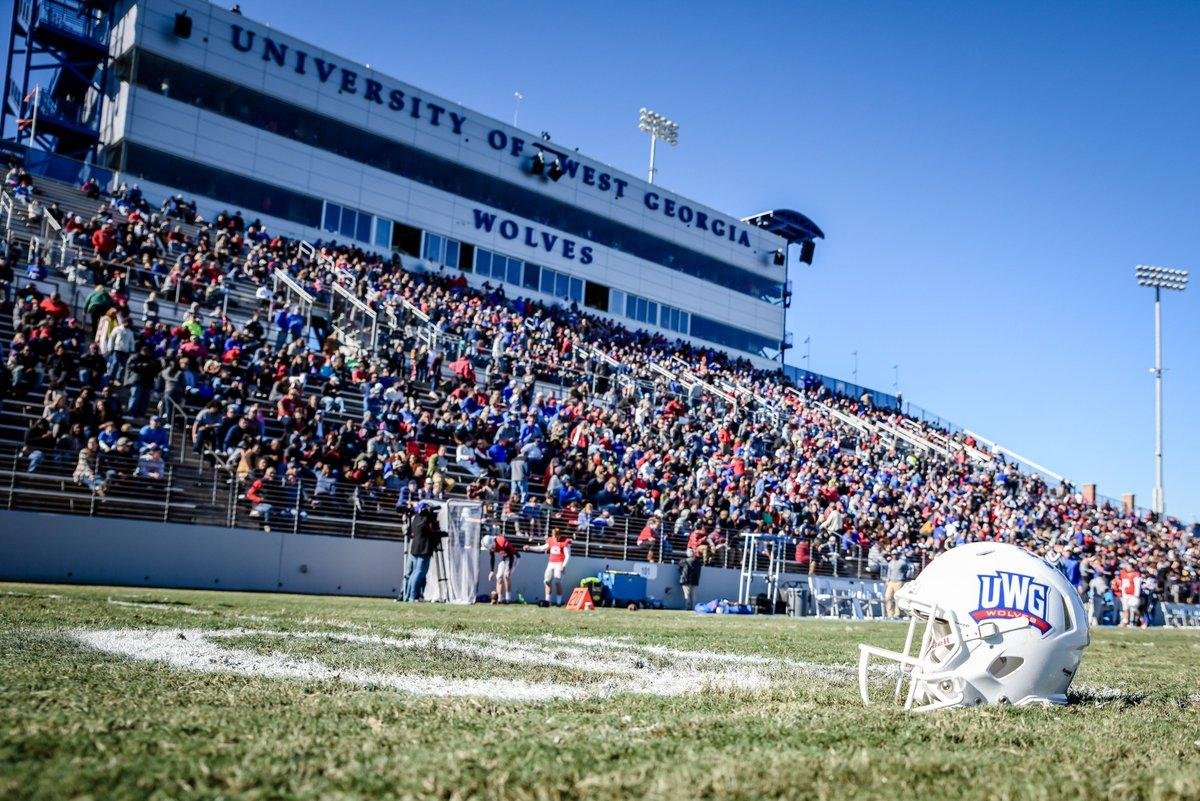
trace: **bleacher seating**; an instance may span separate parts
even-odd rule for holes
[[[977,440],[813,385],[792,386],[784,377],[718,351],[627,328],[575,308],[508,296],[501,286],[471,285],[463,274],[396,253],[387,258],[333,242],[302,243],[269,234],[260,223],[230,213],[205,223],[185,207],[171,218],[129,186],[92,200],[74,187],[38,179],[33,196],[65,221],[61,236],[28,219],[29,203],[15,197],[6,248],[16,275],[16,310],[0,322],[6,362],[0,452],[14,507],[43,502],[73,513],[114,513],[254,528],[270,524],[301,532],[402,537],[406,511],[419,497],[465,495],[485,502],[488,525],[533,539],[553,528],[574,530],[589,553],[672,560],[693,546],[721,564],[736,564],[736,532],[780,531],[804,546],[788,570],[813,573],[813,596],[827,613],[872,617],[883,615],[878,570],[889,554],[903,551],[915,566],[957,542],[991,538],[1017,541],[1079,567],[1080,577],[1113,575],[1121,561],[1132,561],[1173,600],[1200,600],[1197,547],[1181,522],[1087,502],[1069,485],[1020,471]],[[54,382],[69,399],[109,392],[107,415],[134,435],[156,410],[169,426],[168,503],[141,498],[133,470],[116,467],[99,500],[72,477],[80,449],[96,429],[94,413],[66,414],[61,422],[82,424],[80,436],[58,431],[36,471],[28,472],[28,431],[46,412]],[[130,317],[156,368],[145,409],[130,413],[127,381],[82,381],[75,362],[92,341],[94,320],[88,301],[97,285],[119,315]],[[375,351],[336,338],[335,282],[372,310],[382,326]],[[210,401],[217,402],[219,436],[195,443],[191,430]],[[84,336],[40,308],[56,290]],[[524,452],[528,490],[511,480],[511,463]],[[65,341],[74,357],[53,357],[53,343]],[[144,322],[151,292],[158,309]],[[636,543],[648,526],[655,539]]]

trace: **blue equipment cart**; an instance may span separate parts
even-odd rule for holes
[[[647,582],[645,577],[637,573],[630,572],[606,570],[599,573],[599,577],[603,590],[603,599],[606,604],[625,606],[632,602],[640,606],[645,604],[647,600]]]

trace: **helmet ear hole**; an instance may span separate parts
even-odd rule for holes
[[[1008,656],[999,656],[988,666],[988,673],[994,678],[999,679],[1009,675],[1019,668],[1023,664],[1024,659],[1020,657]]]

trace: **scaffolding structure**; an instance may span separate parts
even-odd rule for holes
[[[112,62],[109,52],[109,37],[115,3],[110,0],[15,0],[13,10],[2,104],[0,102],[0,138],[80,161],[94,161],[100,141],[101,115]]]
[[[741,571],[739,578],[738,600],[740,604],[753,604],[752,586],[755,580],[760,578],[765,580],[769,611],[773,612],[779,597],[780,580],[786,560],[787,537],[779,535],[752,532],[742,534],[743,540]],[[759,563],[765,558],[765,570],[759,571]]]

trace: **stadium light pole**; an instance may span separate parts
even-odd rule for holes
[[[1151,371],[1155,376],[1155,422],[1156,434],[1155,459],[1156,477],[1152,500],[1152,511],[1159,515],[1165,512],[1163,481],[1163,391],[1161,304],[1161,291],[1165,289],[1179,291],[1186,289],[1189,274],[1184,270],[1143,265],[1136,265],[1135,274],[1139,285],[1155,288],[1155,364]]]
[[[678,124],[662,115],[643,107],[639,113],[639,130],[651,134],[651,140],[648,175],[648,183],[653,184],[655,171],[655,154],[656,142],[660,139],[672,146],[676,146],[678,142]]]

